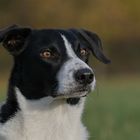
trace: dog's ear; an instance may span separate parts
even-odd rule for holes
[[[111,62],[110,61],[106,56],[105,56],[103,52],[102,45],[101,41],[97,34],[94,33],[86,30],[80,29],[70,29],[71,32],[76,35],[76,36],[80,41],[81,43],[90,48],[90,49],[95,57],[102,62],[106,64]]]
[[[31,32],[31,29],[29,28],[20,27],[16,25],[13,25],[5,29],[2,29],[0,32],[0,42],[2,42],[2,44],[10,53],[11,54],[15,56],[20,54],[20,53],[24,51],[25,47],[25,45],[24,45],[27,38]]]

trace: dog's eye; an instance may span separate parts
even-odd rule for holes
[[[49,49],[47,49],[43,51],[40,53],[40,56],[44,59],[52,60],[56,60],[59,59],[59,55],[56,51]]]
[[[82,48],[80,50],[80,55],[83,56],[87,56],[89,53],[90,52],[86,49]]]
[[[46,50],[42,52],[41,51],[40,55],[42,58],[46,58],[47,59],[51,57],[52,55],[50,50]]]

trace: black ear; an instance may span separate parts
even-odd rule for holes
[[[91,32],[86,30],[80,29],[70,29],[71,32],[75,34],[78,39],[79,39],[82,44],[90,48],[90,49],[95,57],[99,60],[106,64],[109,63],[110,63],[110,61],[103,53],[103,51],[101,41],[97,34]]]
[[[16,25],[13,25],[9,27],[0,31],[0,42],[2,42],[3,46],[11,53],[9,54],[15,55],[15,56],[20,54],[20,53],[24,51],[25,47],[25,45],[24,45],[27,38],[31,32],[31,29],[30,28],[26,28],[20,27]]]

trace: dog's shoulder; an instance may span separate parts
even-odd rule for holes
[[[14,102],[10,102],[6,101],[7,102],[2,102],[0,105],[0,123],[4,124],[5,123],[10,119],[10,118],[15,116],[16,112],[18,112],[18,104]]]
[[[1,112],[2,106],[6,103],[4,101],[2,102],[0,102],[0,118],[1,116]]]
[[[2,124],[3,117],[2,116],[2,107],[4,106],[5,102],[3,101],[4,102],[0,102],[0,124]]]
[[[0,124],[2,120],[2,108],[5,103],[4,101],[2,102],[0,102]]]

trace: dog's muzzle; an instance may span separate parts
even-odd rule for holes
[[[90,92],[93,90],[94,83],[94,79],[95,80],[93,71],[89,68],[80,68],[76,70],[71,73],[67,73],[64,77],[65,81],[62,83],[61,84],[62,88],[59,88],[62,90],[58,90],[58,92],[53,96],[59,98],[81,97],[85,96]],[[59,80],[62,82],[63,80],[64,79]],[[67,79],[69,80],[66,80]]]

